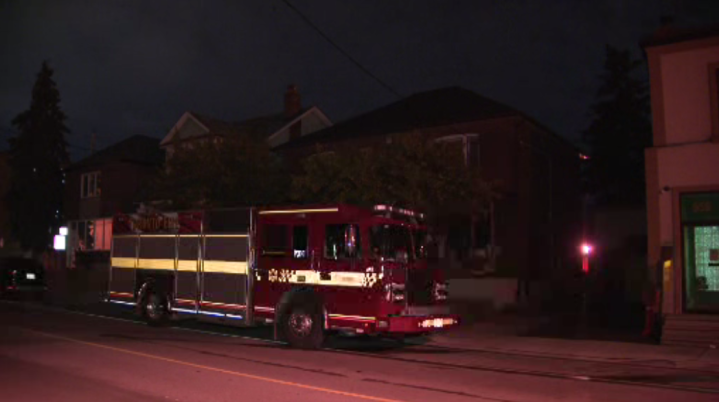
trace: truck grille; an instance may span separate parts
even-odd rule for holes
[[[422,269],[420,270],[410,270],[408,276],[406,286],[407,301],[409,305],[428,305],[433,304],[433,283],[431,271],[427,269]]]

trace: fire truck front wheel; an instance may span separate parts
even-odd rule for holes
[[[320,349],[324,340],[324,334],[321,307],[306,303],[289,305],[281,316],[279,322],[280,329],[285,340],[293,347],[304,349]]]

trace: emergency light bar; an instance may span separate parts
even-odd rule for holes
[[[374,205],[374,212],[386,212],[395,213],[406,216],[411,217],[415,217],[419,219],[424,219],[424,214],[415,212],[411,210],[391,206],[382,204]]]

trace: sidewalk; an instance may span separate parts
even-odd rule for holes
[[[581,339],[563,339],[534,336],[520,336],[517,326],[527,325],[520,322],[509,323],[501,322],[482,322],[466,325],[451,331],[433,336],[429,344],[436,346],[476,350],[485,352],[524,355],[539,357],[585,360],[614,363],[637,364],[656,367],[692,369],[719,373],[719,349],[711,348],[683,347],[621,341]]]

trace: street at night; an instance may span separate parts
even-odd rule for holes
[[[610,0],[580,1],[416,0],[94,1],[0,0],[0,58],[4,61],[0,82],[0,402],[226,401],[531,402],[558,401],[719,402],[719,0]]]
[[[552,401],[556,400],[581,401],[683,401],[713,401],[719,393],[719,371],[659,368],[649,365],[613,364],[582,360],[547,358],[446,348],[428,345],[402,346],[390,341],[358,339],[331,339],[327,349],[316,351],[294,350],[270,340],[269,329],[229,329],[211,325],[187,324],[165,328],[151,328],[114,310],[107,317],[86,313],[65,311],[40,305],[4,302],[0,306],[0,318],[3,323],[0,339],[0,365],[3,369],[0,382],[4,400],[21,401],[245,401],[340,401],[363,400],[386,401]]]

